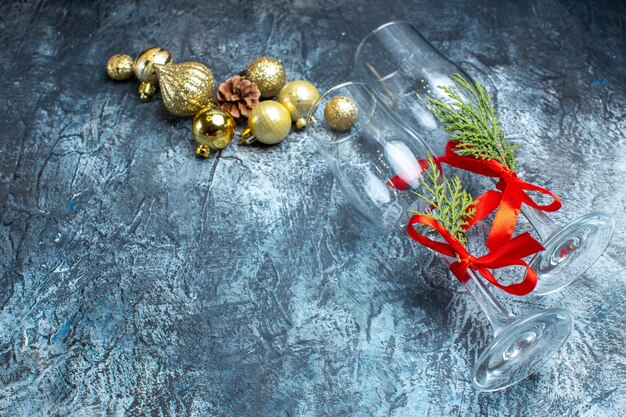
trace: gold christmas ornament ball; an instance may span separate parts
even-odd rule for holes
[[[354,126],[359,116],[359,111],[354,101],[346,96],[335,96],[326,103],[324,110],[324,117],[326,122],[329,126],[332,129],[339,132],[345,132]]]
[[[244,73],[245,78],[255,83],[261,91],[261,98],[269,98],[278,95],[280,91],[285,84],[286,78],[284,67],[282,63],[276,59],[268,56],[264,56],[254,60],[248,67]]]
[[[165,65],[173,62],[171,56],[167,50],[159,47],[155,47],[144,50],[134,61],[133,68],[135,75],[140,82],[146,82],[154,84],[158,82],[155,65]]]
[[[268,100],[261,102],[253,108],[248,117],[248,128],[242,132],[242,141],[239,143],[249,143],[254,139],[262,143],[269,145],[279,143],[289,134],[291,127],[291,117],[289,112],[285,106],[275,101]]]
[[[110,57],[107,63],[107,67],[106,68],[107,74],[111,79],[120,81],[121,80],[127,80],[131,78],[134,74],[133,65],[134,61],[131,56],[124,54],[117,54]]]
[[[235,135],[236,122],[229,113],[217,106],[211,106],[200,110],[194,117],[192,125],[192,133],[197,146],[196,151],[197,155],[205,158],[209,156],[211,150],[223,149],[228,145]]]
[[[285,106],[290,113],[292,122],[296,122],[296,128],[301,129],[306,125],[306,116],[311,108],[318,99],[320,95],[316,87],[308,81],[301,80],[298,80],[287,83],[281,90],[279,96],[279,102]]]
[[[215,86],[214,76],[209,68],[202,64],[197,62],[184,62],[179,64],[159,65],[154,65],[157,71],[163,103],[170,113],[180,117],[192,116],[205,107],[209,105]]]

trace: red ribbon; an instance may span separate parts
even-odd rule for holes
[[[497,209],[496,215],[486,243],[488,249],[493,250],[507,243],[512,238],[522,204],[525,204],[536,209],[549,212],[555,211],[561,208],[562,204],[559,198],[549,190],[522,180],[511,170],[496,160],[483,160],[470,156],[459,155],[454,150],[459,142],[449,141],[446,148],[445,162],[451,166],[485,176],[499,178],[496,188],[500,191],[490,190],[477,198],[476,212],[473,223],[479,221]],[[528,195],[526,191],[536,191],[545,195],[549,195],[553,200],[550,204],[544,205],[538,204]]]
[[[528,294],[535,288],[537,281],[537,275],[522,258],[529,256],[545,249],[527,232],[522,234],[506,242],[486,255],[479,257],[472,256],[462,244],[451,233],[432,217],[423,215],[414,215],[408,223],[407,232],[413,240],[443,255],[458,259],[448,267],[461,283],[465,284],[470,278],[467,272],[471,269],[476,271],[492,284],[508,293],[519,296]],[[508,285],[500,284],[489,270],[489,268],[495,269],[514,265],[525,266],[526,274],[521,282]],[[428,226],[437,231],[445,242],[433,240],[417,232],[414,227],[415,223]]]

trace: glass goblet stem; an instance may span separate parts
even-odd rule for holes
[[[569,337],[572,327],[572,317],[567,309],[549,309],[519,319],[504,308],[488,290],[477,272],[469,269],[470,278],[464,285],[488,319],[496,335],[476,361],[472,371],[472,379],[474,387],[481,391],[495,391],[506,388],[543,369],[545,363],[559,350]],[[455,259],[445,258],[444,263],[450,265]]]
[[[472,270],[468,270],[470,278],[464,285],[465,288],[476,302],[489,321],[495,334],[498,335],[502,329],[506,328],[516,320],[515,316],[503,307],[501,303],[497,300],[489,290],[476,272]],[[450,258],[445,258],[444,262],[448,267],[454,260]]]
[[[557,231],[558,225],[548,214],[542,211],[522,204],[521,211],[539,236],[542,242],[547,241],[551,235]]]

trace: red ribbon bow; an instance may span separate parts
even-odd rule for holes
[[[522,204],[544,211],[552,212],[561,208],[562,204],[559,198],[549,190],[522,180],[511,170],[496,160],[483,160],[470,156],[459,155],[454,150],[459,142],[449,141],[446,148],[445,162],[451,166],[485,176],[499,178],[496,188],[500,191],[490,190],[478,197],[474,222],[479,221],[497,209],[496,215],[486,243],[487,248],[493,250],[507,243],[512,238]],[[526,192],[535,191],[550,196],[553,200],[550,204],[544,205],[537,204]]]
[[[413,240],[437,252],[450,257],[458,259],[448,267],[461,283],[465,284],[470,278],[467,272],[471,269],[476,271],[492,284],[508,293],[519,296],[528,294],[535,288],[537,281],[537,274],[522,258],[545,249],[527,232],[522,234],[508,241],[486,255],[479,257],[472,256],[462,244],[451,233],[432,217],[423,215],[414,215],[408,223],[407,232]],[[524,266],[526,270],[525,278],[520,282],[508,285],[500,284],[489,270],[489,268],[495,269],[515,265]],[[414,227],[415,223],[428,226],[437,231],[445,242],[433,240],[417,232]]]

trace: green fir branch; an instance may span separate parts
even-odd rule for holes
[[[505,140],[500,121],[492,102],[485,88],[478,82],[473,86],[459,74],[455,73],[452,78],[468,98],[466,99],[453,89],[443,86],[438,87],[451,99],[449,104],[439,99],[427,98],[431,105],[429,109],[439,120],[443,124],[446,131],[450,132],[451,138],[458,143],[456,150],[459,154],[471,156],[484,160],[496,160],[503,164],[513,171],[517,169],[514,152],[522,146],[510,144]]]
[[[429,216],[435,219],[465,246],[467,245],[467,239],[465,227],[468,226],[476,211],[474,202],[471,196],[464,188],[458,176],[450,178],[442,178],[442,174],[433,157],[429,156],[428,163],[428,167],[420,178],[420,182],[425,191],[425,194],[415,193],[421,199],[429,206],[429,210],[424,212],[411,211],[414,213]]]

